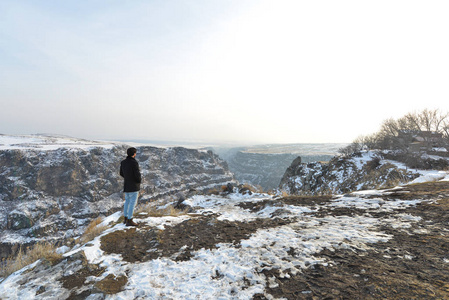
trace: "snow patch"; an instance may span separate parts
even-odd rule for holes
[[[382,194],[382,191],[366,191],[350,196],[342,196],[323,205],[332,208],[343,207],[392,212],[391,217],[382,220],[372,217],[368,214],[349,216],[332,216],[318,217],[312,213],[319,210],[314,207],[287,205],[280,203],[272,204],[273,197],[262,194],[245,195],[235,194],[227,196],[193,196],[183,202],[195,209],[196,214],[217,214],[221,220],[245,222],[259,218],[272,218],[273,213],[280,209],[292,222],[286,225],[272,228],[260,228],[248,238],[240,241],[239,248],[232,243],[219,243],[216,249],[202,249],[192,252],[193,257],[187,261],[177,261],[164,257],[145,262],[131,264],[123,260],[120,254],[107,254],[101,250],[101,236],[116,231],[125,230],[126,226],[118,224],[108,229],[89,243],[75,248],[68,252],[64,248],[65,257],[82,250],[90,264],[98,264],[106,269],[102,277],[112,274],[118,276],[127,274],[128,281],[123,291],[113,295],[108,295],[105,299],[251,299],[256,293],[264,294],[266,288],[277,286],[274,278],[266,278],[262,270],[276,268],[285,279],[297,274],[303,269],[319,264],[327,266],[335,263],[318,255],[323,250],[350,249],[362,251],[369,250],[373,243],[388,241],[393,237],[380,231],[380,227],[386,225],[408,228],[413,223],[419,222],[420,218],[412,215],[395,212],[421,201],[386,200],[381,198],[366,199],[366,195]],[[0,284],[0,297],[4,298],[12,292],[22,299],[35,297],[35,290],[21,286],[19,273],[9,277]],[[183,216],[149,217],[139,220],[140,224],[162,230],[194,217],[194,215],[181,215]],[[237,206],[241,203],[267,201],[266,208],[254,212]],[[116,213],[103,220],[102,224],[107,225],[118,220],[120,213]],[[62,288],[53,286],[54,292],[62,294]],[[310,291],[303,291],[306,295]]]
[[[30,149],[35,149],[47,151],[50,150],[55,150],[60,148],[77,149],[82,149],[86,150],[95,147],[100,147],[110,149],[116,145],[114,143],[95,141],[91,141],[73,138],[69,137],[57,136],[33,135],[22,135],[18,136],[0,135],[0,150],[15,150],[19,149],[23,150]]]

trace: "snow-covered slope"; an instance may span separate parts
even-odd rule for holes
[[[426,174],[434,174],[429,176],[439,179],[446,176],[448,172],[433,170],[420,170],[408,168],[405,164],[390,160],[383,159],[381,153],[374,151],[367,151],[358,156],[347,158],[336,156],[327,163],[318,162],[308,163],[302,163],[300,159],[295,160],[286,171],[281,181],[279,188],[291,194],[304,195],[337,194],[341,194],[359,190],[385,188],[390,188],[402,184],[408,183],[420,176]]]
[[[55,150],[60,148],[81,149],[89,149],[93,147],[112,148],[115,144],[110,142],[94,141],[74,138],[66,136],[48,135],[8,135],[0,134],[0,150],[28,150],[32,149],[47,150]]]
[[[0,283],[0,298],[5,299],[320,299],[328,298],[363,299],[378,299],[395,294],[399,298],[441,299],[449,295],[440,281],[444,283],[449,277],[446,271],[449,261],[447,249],[447,237],[439,234],[448,220],[429,213],[441,211],[449,203],[441,201],[436,208],[438,194],[425,194],[422,190],[417,197],[413,189],[397,188],[390,190],[368,191],[335,197],[303,197],[277,198],[264,194],[243,195],[237,194],[189,197],[184,203],[192,208],[192,213],[176,216],[152,217],[144,212],[136,218],[140,227],[129,229],[119,222],[120,213],[116,213],[104,219],[102,225],[108,225],[108,229],[92,241],[84,245],[77,245],[64,254],[64,258],[52,267],[41,260],[13,274]],[[435,241],[446,242],[446,248],[433,247]],[[422,249],[421,240],[427,240],[429,249]],[[440,189],[449,190],[449,184],[442,182]],[[429,187],[430,191],[436,193],[437,188]],[[437,275],[438,280],[430,280]]]
[[[105,215],[122,209],[123,202],[121,196],[123,181],[119,174],[119,162],[126,157],[127,145],[116,143],[96,142],[63,137],[35,135],[29,136],[12,136],[0,135],[0,226],[1,232],[0,257],[5,257],[11,254],[11,247],[18,243],[26,245],[40,239],[47,239],[51,238],[64,239],[79,235],[85,224],[98,215]],[[147,202],[163,197],[173,197],[177,194],[194,190],[203,190],[226,184],[234,179],[224,162],[211,152],[182,148],[159,148],[140,145],[137,156],[143,176],[142,193],[139,202]]]

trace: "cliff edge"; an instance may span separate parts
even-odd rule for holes
[[[39,136],[10,136],[0,135],[0,212],[0,224],[1,234],[0,257],[5,257],[12,253],[12,245],[29,244],[41,239],[64,239],[79,235],[87,224],[94,218],[101,215],[107,215],[122,209],[123,202],[122,198],[123,180],[119,174],[120,161],[126,157],[127,145],[82,140],[63,137]],[[229,171],[226,163],[210,151],[205,151],[180,147],[168,148],[159,148],[147,146],[137,146],[138,154],[136,158],[139,162],[143,178],[142,188],[139,203],[143,203],[166,197],[175,198],[194,190],[200,191],[214,188],[234,181],[233,176]]]

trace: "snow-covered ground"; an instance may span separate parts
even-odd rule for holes
[[[407,170],[411,172],[420,174],[420,176],[414,180],[406,184],[420,183],[432,181],[445,180],[449,180],[449,174],[447,171],[431,170],[424,170],[409,168],[403,163],[397,161],[389,160],[380,160],[380,164],[385,164],[387,163],[395,165],[398,169],[402,169]],[[357,157],[353,159],[359,169],[361,169],[363,165],[372,160],[376,157],[376,151],[366,151],[362,153],[361,157]],[[443,157],[434,156],[433,159],[440,159]]]
[[[84,245],[78,245],[71,249],[63,248],[59,249],[67,257],[82,252],[90,264],[98,264],[107,270],[98,277],[89,277],[86,282],[99,281],[111,274],[117,276],[126,276],[128,280],[123,291],[106,297],[106,299],[250,299],[256,294],[264,294],[265,289],[276,284],[274,278],[267,277],[261,272],[268,268],[276,268],[286,278],[314,265],[332,266],[334,262],[318,255],[322,250],[351,249],[362,251],[368,250],[374,243],[387,241],[393,237],[378,229],[384,226],[406,229],[419,222],[421,218],[403,212],[407,207],[416,205],[423,200],[387,200],[381,196],[390,194],[391,190],[356,191],[350,195],[341,195],[321,206],[277,204],[273,201],[262,209],[254,211],[242,208],[239,204],[264,202],[274,200],[273,196],[265,194],[216,196],[197,195],[187,199],[184,203],[194,208],[194,213],[175,217],[143,217],[136,220],[141,224],[158,230],[162,230],[198,216],[216,214],[219,221],[246,222],[258,219],[271,219],[275,216],[293,221],[285,225],[268,228],[260,228],[248,238],[240,241],[238,247],[233,243],[220,243],[213,249],[201,249],[193,252],[193,257],[185,261],[178,261],[174,258],[164,257],[144,262],[131,263],[124,260],[120,254],[107,254],[101,248],[101,237],[111,233],[129,230],[122,224],[115,224],[122,214],[119,212],[111,215],[103,220],[102,225],[111,226],[92,241]],[[50,273],[23,284],[23,276],[38,264],[38,261],[2,280],[0,284],[0,299],[66,299],[67,291],[60,282],[61,273],[76,273],[76,269]],[[36,149],[49,150],[66,147],[83,149],[93,147],[114,147],[113,143],[86,141],[62,137],[30,136],[10,136],[0,135],[0,150],[9,149]],[[389,213],[388,218],[375,218],[370,213],[350,215],[321,215],[317,213],[322,209],[331,209],[354,208],[375,212]],[[442,180],[449,181],[447,172],[414,170],[422,174],[413,183]],[[372,160],[371,153],[365,153],[359,160],[359,164]],[[104,299],[98,294],[92,294],[86,299]],[[40,287],[45,287],[45,293],[39,292]],[[290,251],[295,248],[293,257]],[[304,290],[305,295],[311,291]],[[448,262],[449,256],[443,260]]]
[[[213,147],[217,145],[206,143],[170,142],[133,141],[110,140],[89,140],[61,135],[43,134],[13,135],[0,134],[0,150],[9,150],[20,149],[25,150],[29,149],[50,150],[55,150],[60,148],[79,149],[88,149],[92,147],[112,148],[115,145],[124,145],[136,147],[147,146],[166,149],[176,147],[181,147],[189,149],[195,149],[199,151],[208,151],[204,149]]]
[[[317,255],[324,249],[347,249],[368,250],[373,243],[390,240],[391,236],[381,231],[379,227],[386,224],[395,228],[410,228],[410,224],[418,222],[420,218],[400,212],[407,207],[415,205],[421,200],[404,201],[400,200],[387,200],[376,197],[390,193],[386,191],[365,191],[346,196],[341,196],[323,205],[329,209],[340,207],[354,207],[391,213],[387,219],[373,218],[369,214],[349,216],[315,216],[314,212],[321,210],[320,206],[288,205],[269,205],[255,213],[237,204],[274,200],[272,196],[261,194],[246,195],[234,194],[227,196],[195,196],[183,202],[195,209],[195,214],[185,215],[177,217],[154,217],[140,218],[138,222],[161,230],[202,214],[217,214],[221,220],[238,221],[245,222],[259,218],[272,218],[273,214],[295,220],[289,224],[267,229],[259,229],[247,239],[241,241],[239,248],[231,243],[223,243],[216,245],[216,249],[202,249],[195,251],[193,257],[187,261],[177,261],[169,257],[158,258],[147,262],[130,263],[123,260],[122,256],[117,254],[107,254],[101,250],[101,237],[115,231],[122,231],[128,229],[122,224],[113,225],[100,236],[85,245],[79,245],[64,254],[66,257],[82,251],[90,264],[99,264],[107,270],[98,278],[92,278],[88,280],[100,280],[111,274],[121,276],[126,274],[128,281],[123,291],[113,295],[108,295],[105,299],[250,299],[256,294],[264,294],[265,288],[276,284],[273,278],[267,278],[261,271],[265,268],[276,268],[286,277],[317,264],[328,266],[334,263]],[[23,286],[22,281],[22,274],[35,265],[31,265],[13,274],[0,283],[0,299],[40,299],[46,297],[57,299],[67,293],[53,274]],[[120,218],[120,213],[116,213],[104,219],[102,225],[114,224]],[[47,292],[41,295],[36,294],[39,286],[45,286]],[[97,295],[93,294],[86,299],[104,299]],[[292,247],[296,249],[294,257],[288,253]]]
[[[50,150],[55,150],[60,148],[87,149],[94,147],[112,148],[116,144],[111,142],[93,141],[85,140],[62,136],[38,135],[4,135],[0,134],[0,150],[9,150],[18,149],[25,150],[29,149]]]

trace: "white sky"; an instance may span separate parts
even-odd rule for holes
[[[137,139],[261,143],[350,142],[357,137],[377,131],[383,120],[426,108],[449,111],[449,1],[361,1],[208,0],[124,1],[40,1],[0,0],[0,134],[55,133],[93,139]]]

